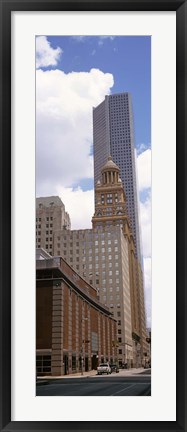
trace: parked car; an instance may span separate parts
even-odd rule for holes
[[[117,365],[118,364],[110,364],[111,372],[114,372],[119,373],[119,369]]]
[[[97,368],[97,374],[99,375],[104,373],[109,374],[111,374],[111,368],[109,364],[110,363],[101,363]]]

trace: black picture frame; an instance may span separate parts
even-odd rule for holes
[[[186,84],[187,72],[187,33],[184,28],[187,23],[187,0],[128,0],[97,0],[93,1],[73,0],[66,1],[58,0],[30,0],[18,1],[0,0],[0,29],[1,35],[0,56],[0,117],[1,121],[0,130],[1,135],[0,144],[0,157],[1,171],[0,190],[1,194],[0,225],[1,246],[0,251],[0,274],[1,278],[0,295],[0,431],[53,431],[62,430],[62,432],[83,430],[96,431],[116,431],[120,430],[129,431],[187,431],[186,404],[187,389],[186,326],[185,309],[187,305],[185,292],[186,284],[185,260],[186,254],[186,226],[185,222],[186,210],[187,160],[186,137],[186,104],[187,88]],[[176,410],[177,414],[175,422],[168,421],[128,422],[107,422],[107,414],[105,422],[92,421],[88,422],[19,421],[11,422],[11,11],[65,11],[67,10],[81,11],[176,11],[177,29],[177,134],[177,156],[176,161],[177,183],[176,187],[177,193],[177,256],[176,305],[177,327],[176,336],[177,370],[176,397],[177,405]],[[163,331],[162,337],[167,337],[167,327]],[[161,391],[164,391],[163,385],[161,382]]]

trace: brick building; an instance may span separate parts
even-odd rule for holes
[[[41,249],[37,251],[36,262],[36,358],[37,376],[42,375],[50,375],[59,376],[70,373],[95,369],[101,361],[117,362],[116,342],[117,338],[117,323],[109,309],[98,301],[96,289],[79,276],[61,257],[52,257]]]

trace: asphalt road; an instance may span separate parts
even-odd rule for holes
[[[120,376],[120,374],[112,374],[108,376],[101,376],[87,377],[81,378],[51,379],[46,383],[42,385],[36,386],[36,396],[151,396],[151,376],[141,374],[136,376]]]

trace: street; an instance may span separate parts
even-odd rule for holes
[[[151,376],[149,371],[146,371],[140,374],[128,376],[125,376],[121,370],[119,374],[115,374],[99,376],[95,375],[91,377],[86,376],[84,377],[69,378],[51,379],[44,383],[36,386],[36,395],[39,396],[151,396]]]

